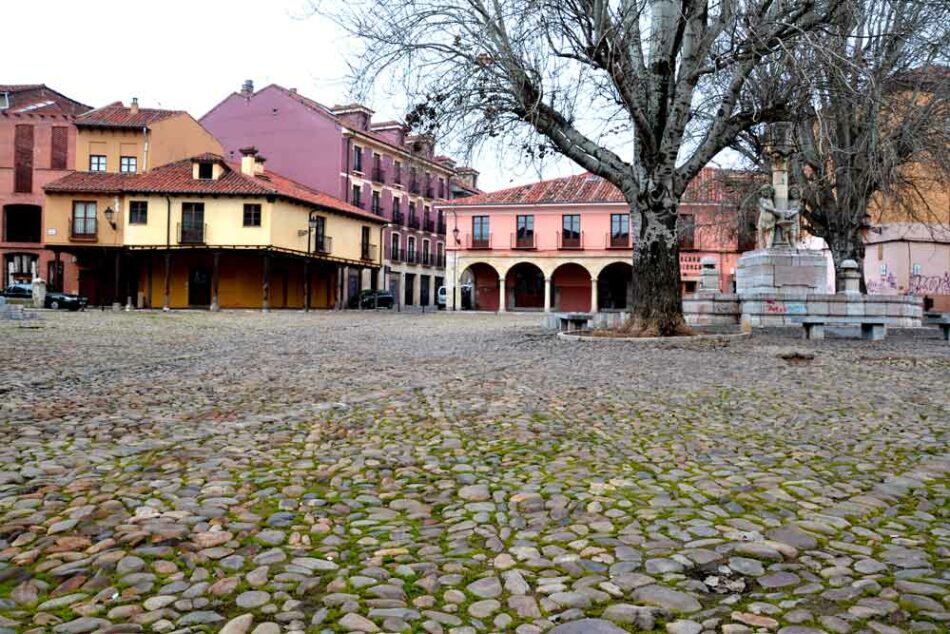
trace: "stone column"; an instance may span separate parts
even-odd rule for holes
[[[120,295],[119,294],[120,290],[121,258],[122,254],[120,250],[117,250],[115,254],[114,261],[113,299],[112,308],[115,311],[120,309],[121,305]]]
[[[591,291],[590,312],[594,313],[598,312],[598,278],[592,276],[591,281]]]
[[[349,292],[349,266],[344,266],[341,273],[343,282],[341,289],[341,308],[345,308],[348,306]]]
[[[462,296],[461,279],[456,280],[452,288],[453,300],[451,304],[447,306],[448,310],[462,311]]]
[[[210,309],[212,312],[216,312],[220,310],[219,299],[219,274],[220,252],[216,251],[213,254],[211,288],[211,300]]]
[[[506,312],[506,278],[502,275],[499,279],[499,304],[498,311],[499,313]]]
[[[545,277],[544,282],[544,313],[550,313],[552,308],[551,303],[551,288],[552,278],[548,277]]]
[[[262,294],[262,312],[269,312],[270,308],[270,257],[266,253],[263,257],[263,271]]]

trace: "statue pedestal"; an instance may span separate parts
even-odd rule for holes
[[[761,294],[799,297],[809,294],[828,294],[827,279],[827,262],[825,256],[820,252],[790,248],[770,248],[746,252],[739,259],[736,270],[736,290],[740,298]]]

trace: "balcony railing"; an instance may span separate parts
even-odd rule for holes
[[[445,254],[441,255],[434,255],[433,262],[432,266],[436,268],[445,268]]]
[[[408,264],[418,264],[418,253],[412,250],[405,250],[405,259],[404,261]]]
[[[332,251],[332,237],[323,235],[325,236],[316,236],[314,248],[314,251],[319,254],[330,254]]]
[[[425,189],[425,197],[430,198],[434,198],[434,190],[431,186],[427,186]]]
[[[466,234],[465,246],[469,249],[492,249],[492,233],[475,236],[471,234]]]
[[[418,194],[420,189],[420,186],[418,182],[413,180],[414,181],[410,181],[409,188],[410,193]]]
[[[70,239],[77,241],[97,241],[97,221],[96,217],[75,219],[77,218],[69,217],[70,235]]]
[[[430,266],[431,262],[431,254],[427,251],[423,251],[421,254],[421,264],[424,266]]]
[[[397,172],[394,172],[393,180],[393,184],[397,185],[401,185],[402,183],[401,173],[399,171],[395,171]]]
[[[385,171],[380,168],[374,168],[372,172],[372,181],[379,183],[385,183]]]
[[[511,248],[516,249],[535,249],[536,247],[535,235],[532,231],[530,234],[523,235],[519,235],[516,233],[511,233]]]
[[[191,225],[184,226],[179,222],[177,226],[178,244],[205,244],[205,239],[207,231],[207,224]]]
[[[382,215],[382,211],[381,204],[377,198],[371,205],[371,212],[376,215]]]
[[[377,245],[363,242],[365,243],[361,243],[361,259],[371,261],[376,259],[376,253]]]
[[[631,235],[628,233],[623,233],[615,234],[609,233],[611,234],[605,234],[605,244],[607,249],[631,249],[632,247]]]
[[[394,248],[390,246],[387,252],[387,259],[393,262],[401,262],[404,255],[403,249],[398,248]]]
[[[420,225],[418,216],[410,215],[408,219],[408,226],[411,228],[418,229]]]
[[[439,221],[437,224],[437,233],[441,235],[446,235],[446,225],[444,221]]]
[[[577,236],[566,236],[562,230],[557,233],[557,245],[558,249],[582,249],[584,242],[584,233],[582,232]]]
[[[392,218],[393,223],[403,225],[405,220],[404,214],[400,211],[393,211]]]
[[[435,224],[433,220],[426,218],[423,221],[423,230],[429,232],[434,232]]]

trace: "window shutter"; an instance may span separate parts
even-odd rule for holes
[[[61,126],[55,126],[52,128],[51,151],[51,169],[67,169],[68,137],[68,128]]]
[[[33,160],[34,140],[34,126],[26,124],[16,125],[15,132],[15,153],[14,164],[15,168],[14,189],[15,193],[32,193]]]

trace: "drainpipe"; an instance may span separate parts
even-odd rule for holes
[[[344,201],[348,203],[350,202],[350,192],[351,188],[350,171],[350,165],[352,150],[352,140],[350,136],[347,136],[346,143],[346,153],[345,168],[346,178],[344,190]]]
[[[171,200],[170,196],[166,196],[167,205],[166,224],[166,242],[165,261],[164,280],[163,303],[163,311],[170,311],[170,266],[171,262],[170,241],[171,213]]]

